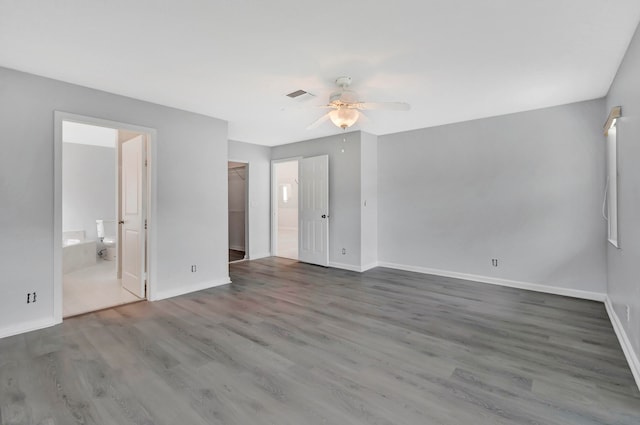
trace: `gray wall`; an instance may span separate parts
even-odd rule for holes
[[[636,353],[640,353],[640,198],[640,112],[640,31],[637,30],[607,97],[607,108],[599,119],[602,124],[610,109],[615,106],[622,106],[622,117],[618,120],[617,131],[618,166],[618,225],[620,246],[619,250],[607,243],[608,277],[608,294],[617,315]],[[630,307],[630,320],[627,322],[626,305]]]
[[[6,69],[0,67],[0,131],[4,153],[0,157],[0,276],[0,335],[40,326],[53,320],[53,245],[61,242],[53,240],[54,111],[56,110],[155,128],[157,132],[157,214],[150,223],[157,231],[157,296],[166,296],[228,281],[227,241],[227,123],[220,120]],[[38,291],[38,303],[26,306],[25,301],[26,291]],[[198,264],[198,273],[190,273],[190,264]]]
[[[249,250],[248,254],[250,259],[255,259],[269,256],[271,251],[270,240],[270,172],[271,148],[263,146],[229,140],[228,145],[228,159],[234,161],[249,162],[249,222],[248,226],[249,238]]]
[[[272,152],[272,159],[283,159],[295,157],[308,157],[329,154],[329,208],[330,212],[329,229],[329,259],[330,263],[347,265],[359,268],[361,259],[360,241],[361,231],[361,220],[360,201],[361,197],[360,170],[360,132],[352,132],[328,137],[273,147]],[[346,248],[346,255],[341,255],[342,248]]]
[[[604,148],[601,129],[605,101],[596,100],[551,108],[384,136],[379,137],[378,185],[379,207],[379,261],[565,288],[604,293],[606,289],[605,228],[601,214],[604,167]],[[499,258],[499,267],[492,267],[491,258]]]
[[[63,185],[62,209],[63,213],[63,231],[84,230],[87,239],[97,240],[96,219],[116,220],[116,148],[69,143],[63,143],[63,167],[62,171]]]

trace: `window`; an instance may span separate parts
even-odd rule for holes
[[[611,112],[605,125],[606,145],[606,174],[605,197],[605,202],[603,206],[603,214],[608,223],[608,241],[616,247],[619,247],[618,235],[617,190],[618,177],[617,168],[617,120],[620,116],[620,107],[616,107]]]

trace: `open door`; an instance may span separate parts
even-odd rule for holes
[[[140,298],[145,298],[145,250],[146,246],[145,215],[145,194],[143,190],[146,186],[145,159],[145,138],[140,135],[122,143],[121,148],[122,161],[121,198],[120,206],[121,210],[121,250],[122,284],[124,288]]]
[[[329,216],[328,167],[328,155],[319,156],[301,159],[299,165],[299,260],[308,263],[324,266],[328,266],[329,252],[328,247],[329,235],[328,220]]]

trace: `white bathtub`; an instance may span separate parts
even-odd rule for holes
[[[76,231],[72,232],[63,232],[63,274],[69,273],[92,265],[96,264],[96,241],[88,240],[84,240],[84,231]]]

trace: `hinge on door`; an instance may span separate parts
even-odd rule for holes
[[[147,221],[145,218],[144,225],[144,229],[147,230]]]
[[[147,167],[148,163],[146,159],[145,158],[144,166]]]

